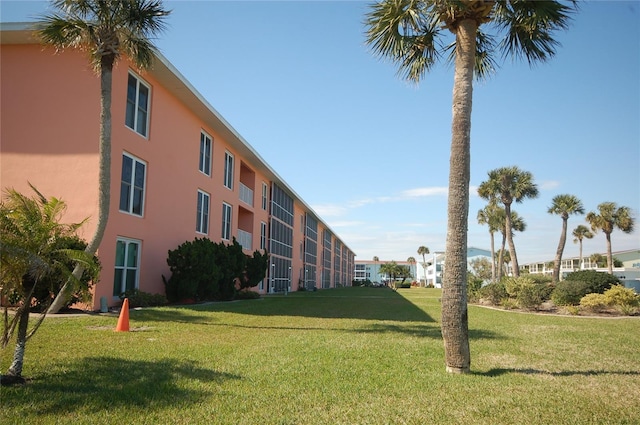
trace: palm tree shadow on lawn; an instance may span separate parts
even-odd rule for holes
[[[556,377],[583,376],[612,375],[633,375],[640,376],[640,370],[631,371],[605,370],[564,371],[551,371],[529,368],[494,368],[484,372],[472,372],[473,374],[481,376],[492,377],[496,377],[508,374],[540,375]]]
[[[135,406],[150,409],[161,409],[178,405],[182,407],[198,403],[208,396],[208,391],[190,389],[178,384],[183,379],[217,383],[232,379],[243,379],[239,376],[199,367],[195,362],[167,359],[155,361],[144,361],[104,357],[90,357],[77,360],[65,368],[65,372],[47,372],[30,382],[28,386],[19,391],[4,393],[2,399],[3,408],[9,410],[22,406],[24,409],[25,391],[32,392],[41,401],[31,405],[33,415],[51,415],[70,414],[81,411],[90,412],[115,409],[127,406]]]

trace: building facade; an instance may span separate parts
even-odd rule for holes
[[[206,237],[215,242],[237,240],[249,255],[256,250],[267,250],[271,256],[268,277],[258,288],[261,293],[293,291],[301,287],[329,288],[350,284],[353,278],[355,253],[328,226],[162,55],[156,55],[152,69],[141,72],[124,59],[113,70],[111,177],[109,221],[98,253],[102,266],[100,281],[96,286],[92,308],[97,309],[103,296],[110,306],[118,303],[121,292],[133,288],[152,293],[164,293],[163,275],[168,278],[167,253],[186,241]],[[1,81],[0,175],[2,188],[12,188],[29,196],[31,183],[47,197],[54,196],[65,201],[68,207],[64,222],[78,222],[89,218],[79,234],[88,240],[94,232],[98,210],[98,156],[100,97],[99,78],[91,68],[84,53],[71,50],[59,53],[40,45],[25,24],[3,24],[1,28]]]

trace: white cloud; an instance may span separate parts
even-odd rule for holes
[[[401,196],[405,198],[425,197],[434,196],[447,195],[448,191],[448,187],[425,187],[419,188],[409,189],[401,192]]]
[[[544,182],[540,183],[539,188],[542,190],[551,190],[556,188],[560,186],[560,183],[557,181],[542,181]]]

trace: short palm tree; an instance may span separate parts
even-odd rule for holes
[[[533,181],[533,176],[530,172],[519,169],[517,166],[497,168],[488,173],[488,180],[481,183],[478,189],[478,194],[484,199],[495,202],[501,202],[505,210],[505,229],[512,229],[511,218],[511,206],[514,201],[518,203],[522,202],[525,198],[536,198],[539,192],[537,186]],[[506,236],[511,258],[513,273],[514,277],[519,277],[519,265],[511,231],[506,231]]]
[[[562,219],[562,228],[559,242],[556,253],[552,278],[552,282],[558,282],[560,277],[560,269],[562,257],[566,242],[567,228],[569,215],[576,214],[584,214],[584,208],[580,199],[573,195],[564,194],[555,196],[552,200],[552,205],[548,208],[548,213],[553,214],[560,215]]]
[[[72,275],[67,265],[71,262],[80,263],[95,277],[97,273],[97,265],[93,260],[93,256],[81,250],[61,249],[58,242],[73,235],[82,224],[61,224],[60,219],[67,206],[64,202],[55,198],[47,199],[34,188],[36,196],[30,198],[11,189],[7,190],[5,198],[0,204],[0,278],[0,296],[17,300],[19,307],[9,322],[5,306],[5,321],[1,341],[3,349],[8,343],[17,328],[16,345],[12,362],[6,374],[2,379],[2,384],[23,382],[22,373],[25,350],[27,341],[37,330],[46,314],[46,310],[33,327],[29,331],[29,320],[31,308],[34,302],[34,295],[47,280],[48,276],[61,273],[73,283],[80,284]]]
[[[424,275],[424,284],[426,287],[427,283],[427,269],[426,254],[430,254],[429,248],[425,246],[420,246],[417,251],[418,254],[422,256],[423,260],[422,267],[423,267]]]
[[[469,201],[471,113],[472,106],[473,78],[487,76],[495,69],[495,56],[525,58],[530,63],[543,62],[554,56],[557,43],[552,36],[555,31],[567,28],[576,4],[557,1],[433,0],[383,0],[372,5],[365,22],[367,42],[380,57],[390,59],[398,65],[399,75],[417,83],[443,55],[447,55],[454,65],[452,134],[449,177],[447,237],[445,251],[447,262],[443,280],[442,311],[442,332],[444,341],[446,371],[454,373],[469,373],[470,367],[466,286],[467,262],[467,232]],[[455,36],[455,41],[449,44],[446,38],[447,32]]]
[[[486,224],[488,226],[490,235],[490,245],[492,262],[491,265],[491,277],[492,281],[496,281],[496,271],[495,248],[494,234],[503,228],[504,214],[504,210],[498,206],[495,202],[491,202],[482,209],[478,211],[477,216],[478,223],[482,225]]]
[[[609,274],[613,274],[613,261],[611,243],[611,234],[616,227],[625,233],[630,233],[634,231],[635,220],[629,207],[623,206],[618,207],[616,203],[612,202],[605,202],[598,205],[598,213],[592,211],[587,214],[586,220],[590,225],[592,230],[596,233],[600,230],[605,234],[607,243],[607,264]]]
[[[155,48],[150,40],[165,28],[164,18],[171,12],[163,9],[161,0],[55,0],[51,4],[57,12],[44,16],[37,25],[37,33],[44,44],[53,46],[60,50],[75,49],[87,51],[90,62],[100,77],[100,104],[98,218],[94,235],[87,245],[86,252],[92,255],[96,252],[101,242],[108,222],[111,191],[111,117],[112,73],[114,65],[125,55],[135,66],[143,69],[151,66]],[[49,309],[51,313],[57,312],[66,302],[69,296],[69,285],[64,285]],[[82,274],[81,265],[73,273],[77,277]]]
[[[575,243],[579,243],[579,262],[581,271],[584,267],[583,260],[583,239],[590,239],[594,237],[594,235],[589,229],[589,228],[583,225],[578,225],[572,232],[572,236],[574,237],[573,242]]]
[[[374,275],[376,280],[377,280],[379,273],[378,265],[379,259],[378,255],[373,257],[374,265]]]

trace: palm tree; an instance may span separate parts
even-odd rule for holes
[[[426,287],[427,283],[427,269],[426,254],[430,254],[429,248],[425,246],[420,246],[417,251],[418,254],[422,256],[423,260],[422,266],[424,271],[424,284]]]
[[[466,288],[467,260],[467,232],[469,201],[471,113],[474,75],[481,78],[490,74],[495,68],[495,55],[525,57],[530,64],[546,61],[554,55],[557,43],[552,36],[555,31],[567,28],[576,4],[565,5],[557,1],[432,0],[384,0],[372,5],[366,16],[367,42],[378,56],[390,59],[398,65],[398,72],[402,77],[417,83],[444,54],[448,53],[449,61],[454,63],[452,134],[450,158],[447,237],[445,251],[447,266],[443,279],[442,310],[442,332],[444,341],[446,371],[454,373],[468,373],[470,369]],[[441,44],[447,30],[455,36],[455,41],[447,45]],[[496,44],[496,37],[502,37],[501,41]]]
[[[407,258],[407,262],[409,263],[409,273],[411,273],[411,268],[416,264],[416,260],[415,257],[411,256]]]
[[[6,191],[6,198],[0,204],[0,262],[1,270],[0,297],[11,297],[19,300],[19,306],[9,323],[6,306],[4,327],[0,342],[3,348],[8,344],[17,327],[16,345],[12,362],[6,374],[1,380],[3,385],[25,382],[22,374],[25,350],[27,341],[36,332],[46,315],[46,308],[34,326],[29,331],[29,318],[35,295],[40,290],[39,286],[47,282],[48,277],[60,272],[74,284],[81,284],[72,275],[67,265],[70,262],[83,263],[91,278],[96,277],[98,268],[92,256],[81,250],[62,248],[59,242],[71,237],[82,224],[61,224],[60,219],[66,207],[64,202],[55,198],[47,199],[32,186],[36,193],[36,197],[30,198],[11,189]]]
[[[598,214],[594,212],[589,212],[586,217],[586,221],[590,224],[592,231],[596,233],[601,229],[605,235],[607,243],[607,264],[609,274],[613,274],[613,261],[611,245],[611,234],[614,229],[617,228],[625,233],[633,233],[635,221],[632,215],[629,207],[623,206],[618,207],[616,203],[612,202],[605,202],[598,205]]]
[[[529,172],[520,169],[516,166],[511,167],[504,167],[493,170],[488,173],[489,179],[478,186],[478,194],[484,199],[491,201],[499,201],[504,205],[505,213],[505,229],[512,229],[511,220],[511,206],[514,201],[518,203],[522,202],[525,198],[535,198],[539,195],[537,186],[533,181],[533,175]],[[511,231],[506,231],[507,240],[513,267],[513,273],[515,277],[519,277],[519,265]]]
[[[572,232],[572,236],[574,236],[573,243],[579,243],[579,261],[581,271],[584,267],[583,262],[583,239],[585,238],[590,239],[594,237],[594,235],[589,229],[589,228],[583,225],[578,225]]]
[[[58,11],[42,17],[37,26],[37,32],[44,44],[54,46],[57,50],[74,49],[87,51],[90,62],[100,77],[100,105],[98,216],[95,232],[85,251],[92,255],[96,252],[102,240],[108,221],[111,190],[111,126],[112,71],[115,64],[125,55],[136,66],[143,69],[151,66],[155,49],[150,39],[165,28],[164,18],[171,12],[163,9],[161,0],[54,0],[51,5]],[[56,313],[64,305],[69,295],[70,285],[64,285],[50,307],[50,313]],[[80,265],[74,271],[74,276],[78,277],[83,273]]]
[[[584,208],[580,199],[573,195],[565,194],[555,196],[552,200],[552,205],[548,208],[548,213],[560,215],[562,219],[562,229],[554,263],[552,282],[558,282],[560,277],[560,268],[562,257],[566,242],[567,228],[568,219],[570,214],[584,214]]]
[[[378,267],[379,258],[378,256],[374,256],[373,259],[375,267],[374,268],[374,272],[376,279],[377,279],[379,275],[379,271],[377,265]]]
[[[491,280],[496,282],[496,265],[495,254],[494,233],[503,228],[502,223],[504,214],[504,210],[498,206],[495,202],[491,202],[482,209],[478,211],[477,216],[478,223],[482,225],[485,224],[489,226],[491,253]]]
[[[504,273],[509,270],[504,270],[503,264],[511,264],[511,257],[509,251],[505,249],[507,239],[506,224],[506,214],[503,208],[496,209],[496,220],[499,221],[499,228],[502,235],[501,247],[497,256],[497,262],[501,265],[497,273],[497,279],[499,282]],[[516,211],[511,211],[511,231],[509,236],[513,238],[513,232],[516,231],[523,232],[526,228],[526,224],[523,218],[519,216]]]

